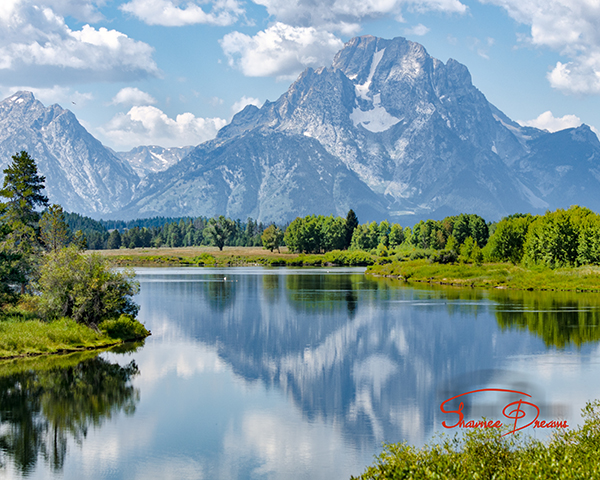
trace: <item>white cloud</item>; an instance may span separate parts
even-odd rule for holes
[[[115,105],[119,104],[140,106],[141,105],[150,105],[156,103],[156,100],[149,94],[137,88],[133,87],[127,87],[120,90],[114,98],[112,99],[111,104]]]
[[[153,49],[148,44],[131,39],[123,33],[102,27],[97,29],[86,24],[79,30],[71,30],[57,11],[67,10],[74,1],[49,1],[41,5],[29,0],[3,0],[0,9],[0,75],[5,83],[26,84],[41,86],[87,81],[110,80],[125,80],[158,75],[158,69],[152,57]],[[94,17],[94,2],[81,2],[81,7],[88,7],[80,12],[81,17]]]
[[[119,7],[124,11],[132,14],[149,25],[178,26],[197,24],[211,24],[223,26],[234,24],[244,11],[236,0],[215,0],[207,2],[203,1],[196,2],[192,1],[186,2],[183,8],[178,5],[183,2],[169,0],[133,0]],[[197,3],[213,5],[211,11],[206,13]]]
[[[238,32],[227,34],[220,42],[222,48],[229,60],[229,64],[238,68],[247,76],[255,77],[264,76],[275,76],[279,79],[292,79],[308,66],[319,67],[330,63],[333,57],[343,46],[343,42],[332,34],[324,31],[320,31],[312,27],[295,27],[280,23],[276,24],[252,37]]]
[[[404,34],[407,35],[423,36],[427,34],[430,30],[429,28],[422,24],[419,24],[411,28],[407,29],[404,30]]]
[[[191,113],[184,113],[179,115],[174,119],[170,118],[158,108],[151,106],[134,106],[126,113],[117,114],[112,120],[98,130],[104,137],[118,148],[130,149],[140,145],[160,145],[164,147],[178,147],[190,145],[196,145],[215,137],[217,131],[228,122],[220,118],[202,118],[196,117]]]
[[[243,96],[239,101],[235,102],[231,108],[233,115],[243,110],[247,105],[253,105],[260,108],[262,104],[259,99],[256,98]]]
[[[458,0],[315,0],[310,2],[303,0],[252,0],[257,4],[265,6],[269,14],[279,21],[296,26],[315,26],[340,31],[345,34],[351,34],[356,33],[362,20],[391,16],[402,19],[401,14],[403,9],[420,12],[433,11],[461,14],[467,12],[467,7]]]
[[[582,122],[580,118],[574,115],[566,115],[562,117],[554,117],[551,111],[547,111],[539,115],[535,120],[523,121],[520,120],[517,122],[524,126],[530,126],[551,132],[555,132],[561,130],[580,126]]]
[[[554,68],[548,75],[548,80],[553,87],[569,93],[584,94],[600,94],[600,32],[598,28],[600,21],[600,3],[595,0],[480,0],[481,2],[497,5],[505,9],[512,18],[521,23],[531,26],[530,35],[526,40],[535,46],[548,47],[569,58],[568,63],[558,62]]]

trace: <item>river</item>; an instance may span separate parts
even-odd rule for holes
[[[459,413],[442,413],[439,405],[456,395],[486,389],[446,403],[446,411],[457,411],[462,400],[464,419],[495,418],[511,423],[502,413],[505,406],[522,398],[530,405],[522,410],[540,409],[539,419],[563,421],[576,426],[586,401],[600,397],[600,300],[596,294],[521,292],[407,286],[398,281],[365,277],[363,268],[252,268],[138,268],[140,319],[153,333],[143,344],[101,354],[87,353],[30,362],[11,362],[0,365],[0,473],[7,478],[124,479],[345,479],[361,473],[386,442],[406,441],[420,446],[442,432],[452,435],[462,430],[443,428],[458,422]],[[545,439],[553,430],[528,427],[521,432]]]

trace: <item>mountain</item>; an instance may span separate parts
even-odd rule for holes
[[[140,178],[144,177],[149,174],[163,171],[176,164],[183,158],[189,154],[194,147],[190,146],[186,147],[181,147],[165,148],[153,145],[154,146],[140,146],[133,149],[128,152],[112,152],[130,165]]]
[[[121,159],[105,147],[82,127],[73,113],[56,105],[46,107],[29,92],[17,92],[0,103],[0,172],[9,164],[12,156],[24,149],[35,159],[40,173],[46,177],[46,191],[51,203],[60,203],[65,210],[95,217],[112,212],[117,211],[130,202],[139,178],[127,162]]]
[[[328,67],[306,69],[280,98],[259,108],[249,105],[219,131],[216,138],[193,148],[169,149],[153,146],[117,153],[101,145],[77,121],[72,113],[56,105],[46,108],[29,93],[20,92],[0,103],[0,157],[4,163],[16,152],[26,148],[38,162],[40,170],[46,176],[49,197],[69,210],[95,217],[127,219],[156,216],[210,216],[223,214],[235,218],[283,223],[306,214],[345,215],[351,207],[363,222],[384,219],[410,225],[419,220],[461,213],[476,213],[491,221],[516,212],[542,213],[547,209],[566,208],[575,203],[600,211],[600,141],[587,125],[553,133],[517,124],[500,111],[473,85],[468,68],[451,58],[445,63],[430,56],[423,46],[400,37],[389,40],[363,35],[348,42]]]
[[[540,212],[577,203],[600,210],[600,201],[595,196],[600,178],[600,142],[587,126],[551,133],[517,124],[492,105],[472,83],[467,67],[451,59],[444,63],[428,55],[423,46],[400,37],[390,40],[367,36],[354,38],[336,55],[330,68],[307,69],[276,102],[266,102],[261,109],[251,105],[235,116],[230,124],[221,129],[214,140],[198,146],[175,166],[163,172],[143,178],[130,204],[121,213],[128,217],[162,215],[204,215],[225,214],[235,218],[253,217],[265,222],[283,222],[308,213],[343,215],[352,207],[363,221],[387,219],[407,222],[465,212],[477,213],[492,221],[513,212]]]

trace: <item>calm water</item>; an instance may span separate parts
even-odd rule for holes
[[[416,288],[403,287],[396,281],[366,278],[360,269],[261,269],[257,268],[187,269],[139,269],[141,319],[154,333],[138,350],[60,357],[27,363],[15,362],[0,365],[0,475],[7,478],[224,479],[343,479],[363,471],[384,442],[404,441],[420,445],[442,430],[442,422],[455,423],[456,415],[441,414],[440,403],[454,395],[482,388],[501,388],[529,393],[545,419],[566,418],[571,426],[580,422],[580,410],[588,399],[600,398],[600,303],[597,295]],[[464,398],[465,418],[501,417],[502,407],[514,399],[507,394],[483,393]],[[545,431],[529,429],[529,433],[543,438]]]

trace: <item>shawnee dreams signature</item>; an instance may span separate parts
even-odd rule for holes
[[[526,401],[522,399],[506,404],[502,411],[503,416],[510,420],[506,425],[512,427],[509,431],[503,435],[513,434],[518,431],[531,426],[534,428],[568,428],[567,420],[554,420],[548,421],[542,420],[538,420],[540,413],[539,407],[534,403]],[[482,420],[478,421],[470,420],[465,423],[463,411],[464,405],[462,401],[459,405],[458,410],[446,410],[444,407],[447,403],[457,398],[481,392],[497,392],[512,393],[531,398],[529,394],[515,390],[489,388],[470,391],[457,395],[446,400],[440,405],[440,410],[446,414],[458,414],[458,421],[453,425],[449,425],[443,420],[442,425],[446,429],[459,428],[500,428],[505,425],[499,420]],[[529,419],[525,417],[531,418],[535,414],[534,418],[525,424]]]

